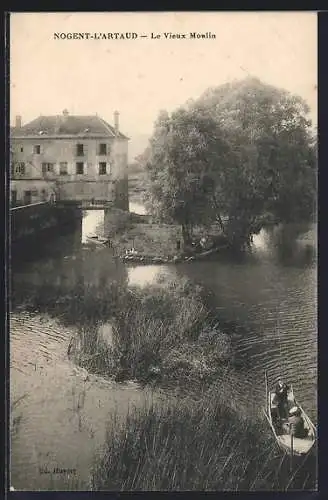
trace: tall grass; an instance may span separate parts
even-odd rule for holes
[[[151,402],[140,409],[132,409],[123,422],[114,417],[110,422],[105,446],[96,461],[92,473],[92,489],[97,490],[136,491],[161,490],[203,490],[207,491],[230,490],[281,490],[313,487],[308,469],[300,467],[295,472],[295,477],[291,479],[288,460],[277,453],[275,442],[267,431],[266,425],[260,420],[249,420],[240,416],[228,405],[220,401],[219,394],[212,390],[196,401],[189,398],[168,400],[164,403],[156,403]]]
[[[213,380],[219,367],[230,362],[233,358],[229,337],[223,333],[212,314],[212,308],[207,292],[185,279],[167,281],[161,278],[154,284],[143,288],[129,288],[125,279],[108,280],[105,287],[78,279],[62,285],[45,278],[43,283],[28,288],[16,287],[13,297],[13,307],[20,303],[24,303],[24,308],[34,312],[45,312],[57,318],[63,323],[77,327],[78,333],[71,341],[68,350],[69,356],[89,371],[108,376],[115,376],[118,380],[127,379],[135,379],[148,382],[153,379],[184,384],[202,384]],[[111,342],[104,341],[100,333],[100,326],[110,324],[112,328]]]
[[[97,319],[86,321],[80,329],[78,341],[79,347],[75,349],[75,360],[83,367],[98,373],[114,376],[118,379],[135,379],[148,382],[154,378],[163,382],[174,381],[180,383],[196,384],[212,381],[219,367],[232,361],[232,356],[229,337],[222,332],[214,321],[203,297],[203,290],[194,286],[186,280],[155,284],[142,289],[135,288],[119,295],[120,301],[107,317],[112,327],[112,335],[109,343],[104,342],[99,335],[99,326],[104,320],[104,316],[98,315]]]

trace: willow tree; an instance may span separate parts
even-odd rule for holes
[[[309,109],[304,100],[285,91],[265,84],[253,78],[242,80],[210,89],[195,101],[189,101],[187,105],[173,113],[162,112],[155,125],[154,132],[145,156],[149,180],[148,201],[156,214],[164,218],[169,218],[181,224],[185,240],[190,239],[193,224],[203,224],[207,220],[216,220],[232,246],[240,249],[249,242],[252,234],[260,229],[263,221],[269,217],[277,222],[290,222],[311,219],[315,210],[316,186],[316,156],[311,125],[308,115]]]
[[[230,165],[218,159],[216,190],[214,200],[220,222],[222,214],[227,216],[225,230],[231,243],[239,247],[248,242],[252,233],[260,229],[263,216],[268,215],[277,222],[291,222],[310,219],[315,212],[316,189],[316,154],[311,121],[308,117],[309,107],[303,99],[284,90],[265,84],[255,78],[246,79],[207,90],[199,99],[189,104],[189,110],[205,112],[220,128],[234,154]]]
[[[193,227],[197,224],[205,223],[213,217],[213,198],[215,190],[215,182],[218,157],[223,158],[229,153],[229,148],[221,134],[217,125],[212,119],[198,111],[188,111],[180,109],[170,115],[162,110],[155,124],[153,136],[145,153],[144,159],[149,181],[148,191],[146,197],[146,202],[151,211],[161,219],[177,222],[181,225],[184,243],[190,243]]]

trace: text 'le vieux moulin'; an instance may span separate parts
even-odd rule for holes
[[[117,33],[119,32],[107,33],[103,33],[95,32],[97,33],[83,32],[84,33],[76,32],[72,33],[60,32],[55,32],[53,35],[55,40],[129,40],[144,39],[146,38],[155,40],[162,39],[170,40],[191,39],[215,39],[216,35],[211,32],[200,32],[178,33],[169,32],[157,33],[152,32],[149,34],[139,34],[135,32]]]

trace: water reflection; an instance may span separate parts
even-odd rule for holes
[[[23,301],[39,289],[44,289],[49,295],[49,307],[51,299],[51,292],[59,292],[62,294],[72,292],[74,295],[79,290],[90,287],[99,288],[103,289],[111,286],[114,281],[123,285],[127,282],[127,272],[125,266],[109,252],[104,249],[86,249],[81,249],[73,253],[64,252],[66,255],[59,258],[55,256],[32,263],[19,272],[12,272],[12,301],[14,306]]]
[[[253,251],[255,255],[258,255],[262,258],[276,259],[277,263],[283,266],[293,267],[306,267],[314,265],[317,259],[316,248],[317,230],[316,225],[300,224],[289,224],[275,227],[270,229],[262,230],[258,235],[254,236]]]
[[[104,223],[104,210],[90,210],[83,213],[82,228],[81,242],[84,243],[88,242],[87,237],[94,235],[97,230],[101,231]]]
[[[142,266],[128,266],[128,274],[129,284],[133,286],[145,286],[152,283],[156,282],[159,277],[170,279],[173,279],[176,275],[176,267],[171,265],[172,266],[164,265],[151,265],[147,266],[146,265]]]
[[[144,205],[137,203],[130,202],[129,205],[129,211],[140,215],[144,215],[147,213],[145,208]]]

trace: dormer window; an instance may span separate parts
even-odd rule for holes
[[[45,134],[45,132],[46,131],[40,130],[38,134],[41,135]]]

